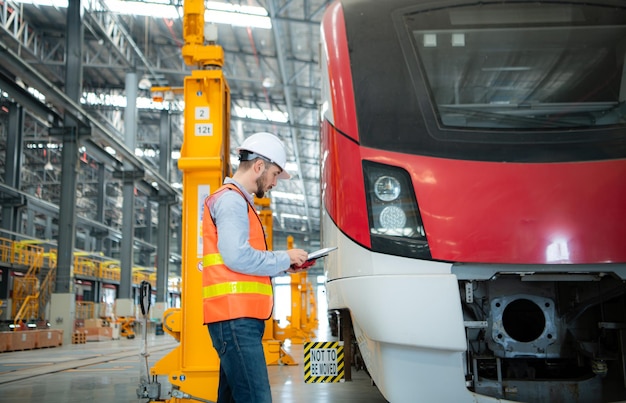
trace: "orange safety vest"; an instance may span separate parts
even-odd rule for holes
[[[202,225],[203,247],[203,266],[202,275],[203,297],[203,312],[205,324],[245,317],[249,318],[268,319],[271,315],[273,307],[273,294],[270,276],[257,276],[240,273],[229,269],[224,263],[217,247],[217,229],[209,211],[208,204],[209,200],[222,191],[235,190],[245,199],[245,197],[235,185],[227,184],[219,189],[205,201]],[[268,250],[262,224],[256,211],[246,199],[248,205],[249,233],[249,242],[252,247],[259,250]]]

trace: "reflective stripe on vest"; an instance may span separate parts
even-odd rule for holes
[[[224,263],[223,259],[219,253],[215,253],[213,254],[208,254],[203,256],[203,267],[207,267],[216,265],[220,264],[224,264]]]
[[[216,297],[229,294],[260,294],[270,296],[272,295],[272,286],[268,284],[264,284],[256,282],[227,282],[203,287],[203,298],[207,298]]]

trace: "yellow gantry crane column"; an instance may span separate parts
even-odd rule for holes
[[[204,0],[185,0],[183,26],[185,42],[182,53],[185,63],[196,68],[184,80],[184,135],[178,167],[183,173],[181,300],[181,308],[165,310],[163,322],[164,330],[180,341],[179,345],[154,365],[151,371],[151,376],[166,375],[173,388],[169,402],[214,401],[217,397],[219,369],[219,359],[213,348],[207,328],[203,325],[202,304],[202,224],[203,204],[206,197],[220,187],[225,176],[230,175],[230,145],[229,141],[230,125],[230,91],[222,70],[224,55],[223,49],[215,44],[216,35],[205,35],[205,28],[212,33],[217,32],[215,27],[204,27]]]

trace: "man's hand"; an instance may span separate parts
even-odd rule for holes
[[[289,270],[287,270],[287,272],[292,273],[298,272],[304,270],[305,270],[314,265],[316,261],[316,259],[312,259],[312,260],[305,261],[303,264],[299,265],[291,265]]]
[[[305,263],[308,257],[308,252],[302,249],[288,249],[287,252],[290,258],[290,266],[297,266],[301,265]]]

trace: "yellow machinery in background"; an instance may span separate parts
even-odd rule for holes
[[[129,339],[135,339],[135,334],[133,326],[136,321],[135,317],[127,317],[121,316],[116,318],[116,322],[120,327],[120,336]]]
[[[185,42],[182,52],[185,63],[196,68],[184,80],[184,135],[178,167],[183,173],[181,300],[181,308],[170,308],[164,312],[163,329],[181,343],[150,369],[150,379],[137,390],[138,397],[148,397],[151,402],[166,401],[171,403],[197,401],[214,401],[217,397],[219,369],[219,359],[213,347],[207,328],[203,325],[202,304],[202,224],[203,202],[210,193],[220,187],[225,176],[230,175],[229,145],[230,91],[222,70],[224,54],[222,48],[215,44],[216,37],[205,37],[204,15],[205,9],[203,0],[185,0],[183,26]],[[169,398],[161,398],[160,384],[156,381],[159,375],[165,375],[172,388]],[[168,88],[153,88],[152,92],[168,91]]]

